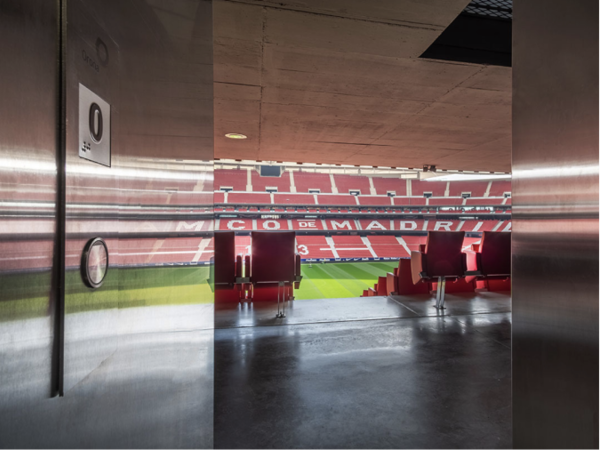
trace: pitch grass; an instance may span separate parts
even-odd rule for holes
[[[374,286],[379,276],[384,276],[388,272],[392,272],[398,265],[397,261],[390,262],[378,262],[334,263],[327,264],[313,263],[311,268],[309,264],[302,264],[301,269],[303,277],[300,288],[294,292],[295,298],[299,300],[325,298],[338,298],[359,297],[364,290]]]
[[[213,303],[213,293],[209,284],[210,268],[206,266],[168,267],[110,269],[102,286],[96,290],[89,289],[83,283],[78,270],[67,270],[65,282],[65,314],[95,310],[159,305],[182,304]],[[51,309],[48,300],[51,281],[51,272],[38,272],[0,275],[0,321],[46,316]]]
[[[77,270],[69,270],[66,274],[66,284],[65,307],[67,314],[84,311],[157,305],[180,304],[213,303],[213,295],[210,283],[211,268],[207,266],[182,267],[124,268],[117,270],[110,270],[102,286],[97,291],[85,287]],[[324,298],[343,298],[360,296],[363,290],[373,287],[379,277],[397,266],[397,262],[324,263],[302,264],[303,279],[300,288],[294,292],[297,300]],[[48,297],[50,291],[51,275],[48,271],[29,273],[0,275],[0,321],[13,320],[49,315],[50,307]]]

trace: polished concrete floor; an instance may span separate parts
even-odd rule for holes
[[[15,322],[0,323],[0,442],[0,448],[211,448],[213,444],[213,372],[213,305],[193,305],[150,306],[112,311],[102,310],[68,315],[72,328],[66,336],[67,345],[65,381],[69,381],[64,397],[49,398],[44,339],[30,331],[37,328],[32,319]],[[106,317],[116,320],[116,327],[92,326],[107,323]]]
[[[439,314],[430,296],[313,300],[296,301],[289,307],[286,319],[274,319],[275,305],[247,306],[215,311],[215,414],[214,445],[220,448],[511,448],[511,416],[510,341],[511,329],[510,296],[499,293],[447,295],[447,309]]]

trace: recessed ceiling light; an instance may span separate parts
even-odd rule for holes
[[[225,137],[232,139],[246,139],[247,137],[246,135],[238,133],[229,133],[225,134]]]

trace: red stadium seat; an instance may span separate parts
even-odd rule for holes
[[[416,284],[422,280],[433,282],[437,280],[438,285],[436,303],[436,308],[441,309],[444,307],[444,297],[446,280],[455,280],[463,277],[466,269],[466,255],[461,252],[464,238],[464,232],[451,232],[429,231],[427,238],[427,242],[424,249],[420,249],[420,251],[413,251],[411,255],[411,268],[413,283]]]
[[[388,295],[387,288],[387,281],[386,277],[382,276],[378,276],[378,283],[374,286],[376,286],[377,295],[380,296],[386,296]]]
[[[319,189],[321,193],[332,193],[330,176],[328,174],[320,173],[315,173],[296,171],[294,173],[294,181],[297,193],[303,192],[306,193],[310,189]]]
[[[227,187],[231,188],[235,191],[245,191],[247,182],[247,170],[243,169],[216,169],[214,173],[214,186],[215,190],[219,190],[223,187]]]
[[[485,286],[490,290],[490,285],[489,281],[496,280],[500,280],[504,281],[510,278],[511,274],[511,234],[504,232],[483,232],[480,244],[473,244],[470,251],[467,252],[467,275],[466,280],[471,281],[475,280],[482,281],[486,281]],[[502,289],[506,289],[508,283],[496,283]]]
[[[252,231],[250,282],[252,286],[252,301],[286,301],[291,298],[291,289],[285,289],[294,285],[298,285],[301,279],[300,266],[295,250],[295,231]],[[278,316],[283,317],[282,313],[278,312]]]
[[[387,273],[388,296],[392,294],[401,295],[426,294],[430,292],[430,283],[425,282],[425,280],[421,280],[416,284],[413,283],[411,272],[411,260],[405,258],[399,260],[399,265],[394,271],[394,273]]]
[[[341,175],[337,174],[333,176],[337,189],[340,194],[348,194],[350,190],[359,190],[361,195],[370,195],[370,186],[368,177],[364,176],[346,175]]]
[[[235,232],[231,231],[218,231],[214,233],[214,274],[215,304],[224,303],[238,303],[241,298],[241,286],[238,282],[242,275],[242,267],[241,254],[236,259],[235,252]]]

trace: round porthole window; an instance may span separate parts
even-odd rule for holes
[[[84,283],[89,287],[94,288],[100,287],[105,279],[108,268],[109,260],[109,256],[107,246],[103,239],[98,237],[88,241],[84,248],[81,263],[81,272]]]

